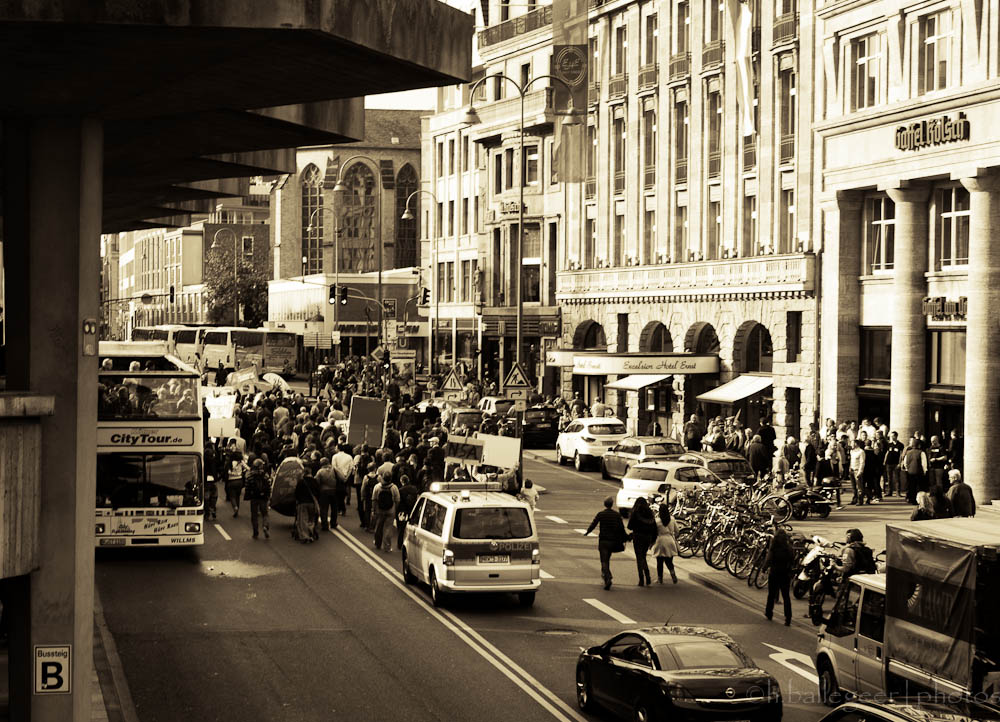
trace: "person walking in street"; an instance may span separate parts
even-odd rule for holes
[[[628,530],[632,532],[632,543],[635,554],[638,574],[638,586],[642,586],[652,584],[646,556],[656,537],[657,531],[655,519],[647,501],[644,497],[640,497],[635,500],[628,524]]]
[[[748,461],[751,468],[755,475],[757,481],[760,481],[762,477],[771,471],[771,459],[764,444],[759,434],[753,436],[748,449]]]
[[[372,509],[374,517],[374,545],[376,549],[382,549],[386,552],[392,552],[390,529],[395,518],[395,511],[400,501],[399,489],[392,483],[391,474],[383,474],[378,483],[374,486],[372,494]]]
[[[247,476],[244,497],[250,504],[252,532],[252,538],[257,540],[259,531],[263,531],[265,538],[269,538],[268,506],[271,493],[271,479],[262,459],[255,459]]]
[[[612,553],[625,551],[626,530],[620,514],[613,510],[614,498],[609,496],[604,501],[604,509],[597,513],[584,535],[588,535],[599,526],[598,544],[601,566],[601,572],[605,590],[610,590],[613,579],[610,567]]]
[[[337,522],[336,479],[328,458],[324,456],[320,460],[320,467],[314,475],[319,488],[319,513],[320,527],[322,531],[328,531],[332,528],[336,528]]]
[[[906,488],[907,502],[912,505],[916,504],[916,495],[918,491],[927,491],[927,484],[926,475],[928,468],[927,454],[919,446],[919,440],[910,437],[907,448],[903,456],[902,464]]]
[[[692,414],[688,422],[683,425],[683,440],[685,448],[690,451],[701,451],[701,441],[704,434],[699,420],[697,414]]]
[[[652,554],[656,557],[658,584],[662,584],[664,567],[668,569],[673,583],[677,584],[677,577],[672,559],[678,552],[676,541],[676,536],[678,529],[677,523],[672,516],[666,499],[659,504],[656,515],[656,523],[657,535],[652,548]]]
[[[953,468],[948,473],[950,484],[945,496],[951,503],[953,515],[957,517],[974,517],[976,513],[976,503],[972,489],[962,478],[961,470]]]
[[[419,496],[420,492],[409,476],[403,475],[400,480],[402,485],[399,490],[399,501],[396,511],[397,539],[397,548],[402,549],[403,542],[410,516]]]
[[[318,523],[319,504],[317,498],[318,486],[313,476],[306,473],[297,483],[294,492],[296,504],[296,517],[291,536],[304,544],[311,543],[319,538]]]
[[[794,565],[795,553],[787,533],[784,528],[777,523],[773,523],[773,533],[764,562],[764,567],[769,569],[768,582],[768,592],[765,607],[765,618],[772,621],[774,606],[779,594],[782,598],[785,621],[785,626],[790,626],[792,615],[790,596],[790,588],[792,572]]]
[[[338,511],[342,516],[346,515],[348,506],[350,502],[351,485],[354,463],[352,455],[348,452],[349,446],[345,443],[338,445],[338,450],[331,458],[331,467],[334,473],[336,486],[335,497]],[[333,528],[337,527],[336,517],[330,522]]]
[[[239,512],[241,495],[245,482],[248,466],[244,463],[241,451],[233,451],[230,457],[225,484],[227,497],[233,510],[233,517],[236,518]]]
[[[519,496],[525,500],[529,505],[533,512],[536,507],[539,495],[538,491],[534,487],[532,480],[526,479],[519,494]]]

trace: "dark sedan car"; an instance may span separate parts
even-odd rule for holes
[[[533,448],[554,448],[559,429],[560,412],[556,408],[545,406],[534,406],[526,409],[524,413],[522,428],[522,437],[525,446]]]
[[[601,706],[617,714],[636,720],[751,720],[755,722],[780,722],[782,715],[782,698],[777,680],[753,662],[731,637],[722,632],[702,627],[664,626],[622,632],[601,645],[589,648],[581,653],[576,668],[577,703],[585,712]]]

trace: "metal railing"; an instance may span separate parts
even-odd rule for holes
[[[777,45],[783,43],[788,42],[797,38],[799,17],[798,13],[787,13],[776,18],[774,22],[773,31],[773,44]]]
[[[791,134],[784,134],[780,137],[779,146],[779,162],[784,163],[793,161],[795,156],[795,133]]]
[[[609,100],[611,100],[623,97],[627,94],[627,73],[621,73],[610,78],[608,88],[608,94]]]
[[[590,105],[594,105],[598,103],[600,99],[601,84],[599,80],[593,80],[588,83],[588,102]]]
[[[722,64],[724,55],[724,44],[722,40],[717,40],[705,44],[702,53],[702,63],[704,67],[708,67]]]
[[[639,68],[638,83],[638,90],[642,91],[656,87],[658,83],[658,63],[653,63]]]
[[[709,151],[707,154],[707,173],[710,178],[719,176],[721,172],[721,151]]]
[[[585,197],[589,199],[595,197],[596,193],[596,177],[590,177],[585,178]]]
[[[550,25],[552,21],[552,5],[546,5],[522,15],[487,28],[479,32],[479,47],[487,47],[541,28]]]
[[[755,168],[757,163],[756,145],[755,141],[745,141],[743,148],[743,171],[749,171]]]
[[[615,171],[614,176],[614,192],[617,194],[625,191],[625,171]]]
[[[671,56],[669,63],[669,79],[672,81],[684,78],[690,73],[690,52],[676,54]]]
[[[644,189],[650,189],[655,187],[656,181],[656,166],[645,166],[643,174],[643,185]]]
[[[686,158],[684,159],[677,159],[675,162],[674,171],[674,179],[676,183],[686,183],[688,176],[688,162]]]

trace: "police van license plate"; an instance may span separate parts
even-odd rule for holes
[[[479,554],[477,560],[479,564],[510,564],[510,558],[509,554]]]

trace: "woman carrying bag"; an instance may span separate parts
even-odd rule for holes
[[[635,502],[629,519],[628,528],[632,533],[632,541],[635,554],[639,579],[638,586],[651,585],[651,579],[646,556],[656,537],[657,533],[656,521],[645,497],[639,497]]]
[[[678,530],[677,523],[670,514],[669,505],[665,502],[659,505],[656,517],[656,524],[657,536],[651,550],[657,561],[657,567],[658,583],[663,584],[663,569],[665,565],[668,569],[673,583],[677,584],[677,576],[674,568],[673,557],[677,555],[678,550],[675,538]]]

